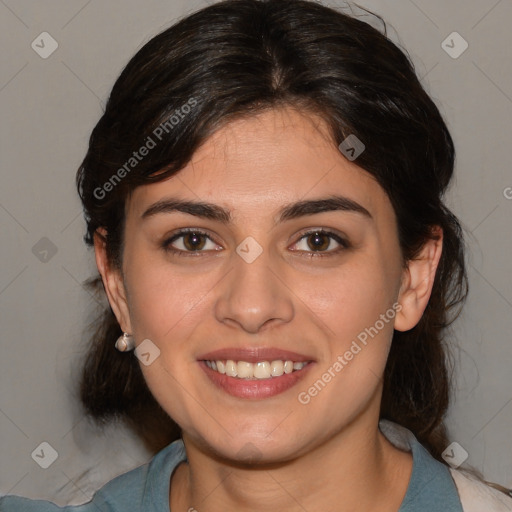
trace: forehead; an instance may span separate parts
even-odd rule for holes
[[[221,127],[197,149],[190,162],[171,178],[154,184],[138,187],[131,196],[129,209],[138,216],[151,204],[168,196],[213,202],[232,210],[235,216],[270,214],[279,210],[283,205],[300,200],[323,197],[330,195],[343,195],[361,204],[374,215],[392,219],[391,205],[385,192],[370,174],[343,156],[331,138],[326,124],[321,118],[299,112],[290,108],[266,111],[257,115],[232,121]]]

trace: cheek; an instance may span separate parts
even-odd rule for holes
[[[204,309],[205,295],[212,286],[208,284],[212,277],[205,276],[195,276],[189,273],[185,274],[178,272],[169,264],[158,261],[134,257],[127,267],[128,271],[126,277],[128,285],[130,313],[135,334],[139,337],[154,339],[158,343],[164,343],[166,339],[171,339],[175,342],[186,341],[189,335],[197,324],[197,317]]]
[[[370,258],[339,272],[333,272],[328,280],[322,281],[325,286],[309,290],[307,304],[314,313],[327,336],[326,350],[322,355],[322,361],[315,375],[301,388],[303,400],[310,400],[312,410],[329,420],[334,429],[343,422],[342,418],[358,414],[373,398],[380,383],[390,349],[395,315],[395,292],[394,275]]]
[[[345,266],[322,277],[318,276],[302,282],[300,291],[297,295],[304,297],[304,301],[315,316],[320,318],[331,335],[345,342],[352,339],[366,328],[372,326],[392,305],[395,299],[396,279],[396,272],[386,269],[382,263],[374,258],[368,257],[359,259],[357,263]]]

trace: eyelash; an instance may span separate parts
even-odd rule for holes
[[[294,245],[311,235],[318,233],[329,237],[341,245],[334,250],[324,251],[310,251],[302,256],[311,258],[322,257],[327,257],[335,255],[342,251],[351,247],[349,242],[336,233],[323,229],[314,229],[309,231],[302,233],[297,241]],[[211,241],[215,243],[207,233],[199,229],[187,228],[179,231],[163,242],[162,247],[166,252],[179,256],[189,257],[193,257],[205,251],[185,251],[180,249],[176,249],[171,246],[172,243],[187,234],[192,233],[206,237]],[[296,251],[300,253],[306,251]]]

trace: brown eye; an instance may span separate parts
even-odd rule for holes
[[[311,256],[327,256],[334,255],[350,247],[349,242],[336,233],[319,229],[317,229],[303,234],[299,240],[295,245],[296,246],[295,250],[299,252],[309,254]]]
[[[163,242],[162,246],[165,251],[180,255],[199,255],[202,253],[219,250],[219,246],[214,242],[207,233],[196,229],[188,229],[184,230],[181,230],[168,239]]]
[[[331,240],[329,236],[324,233],[320,232],[315,232],[307,236],[307,242],[309,247],[314,251],[322,251],[326,250],[329,246]]]
[[[189,232],[183,236],[183,244],[187,250],[193,251],[202,249],[206,243],[204,235],[200,233],[194,232]]]

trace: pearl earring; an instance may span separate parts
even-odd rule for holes
[[[123,335],[118,338],[115,344],[115,348],[121,352],[130,351],[134,349],[135,347],[135,341],[132,335],[128,334],[129,333],[124,333]]]

